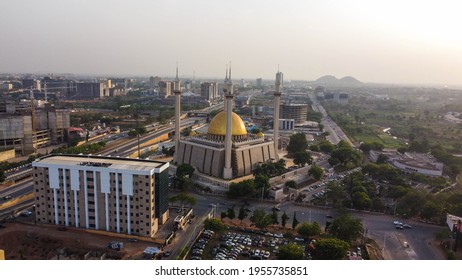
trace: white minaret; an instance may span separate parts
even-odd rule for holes
[[[223,179],[231,179],[233,176],[232,172],[231,159],[232,156],[231,152],[232,148],[232,110],[233,96],[234,98],[233,91],[233,84],[231,78],[231,67],[230,65],[229,74],[229,78],[227,81],[226,86],[224,92],[225,97],[226,113],[226,124],[225,147],[225,163],[223,173]]]
[[[227,81],[226,87],[228,92],[228,94],[230,94],[234,96],[234,86],[232,81],[231,72],[231,62],[230,60],[229,67],[229,77]],[[227,100],[231,102],[230,108],[231,106],[231,110],[233,110],[234,104],[234,102],[232,98],[231,100]]]
[[[224,101],[224,109],[225,113],[227,109],[227,100],[225,96],[226,94],[225,92],[227,88],[228,80],[229,82],[228,77],[228,66],[226,63],[226,74],[223,87],[223,91],[224,95],[223,93]]]
[[[179,150],[180,134],[180,120],[181,106],[180,102],[181,94],[181,84],[180,80],[178,76],[178,64],[177,62],[176,73],[176,77],[174,81],[175,106],[175,147],[174,162],[176,163],[178,159]]]
[[[274,107],[273,128],[273,132],[274,134],[273,139],[274,143],[275,161],[279,161],[278,151],[279,129],[279,117],[280,103],[280,99],[282,87],[282,81],[283,73],[281,73],[278,68],[278,72],[276,74],[275,88],[274,95]]]

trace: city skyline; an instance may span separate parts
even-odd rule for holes
[[[279,64],[286,74],[286,80],[314,80],[327,74],[338,77],[351,76],[363,82],[377,83],[462,85],[462,40],[457,29],[462,25],[462,20],[457,14],[462,4],[452,1],[373,1],[292,1],[285,3],[278,1],[235,1],[231,2],[199,1],[171,1],[167,3],[141,0],[128,2],[116,1],[46,1],[2,1],[0,8],[4,12],[0,20],[1,26],[0,35],[3,39],[0,55],[0,73],[65,73],[103,75],[174,76],[175,61],[180,62],[180,76],[192,77],[194,71],[196,77],[224,77],[227,62],[232,59],[234,79],[272,78]]]

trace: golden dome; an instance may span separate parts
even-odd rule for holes
[[[261,132],[260,132],[256,134],[258,135],[256,136],[260,137],[264,137],[264,134]]]
[[[222,111],[215,116],[210,123],[208,127],[208,133],[214,135],[221,135],[225,136],[226,134],[226,112]],[[242,120],[236,113],[232,112],[232,136],[248,135],[247,134],[247,133],[244,122]]]

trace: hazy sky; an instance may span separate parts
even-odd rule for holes
[[[462,3],[458,1],[373,1],[247,0],[166,0],[162,1],[148,0],[80,0],[0,0],[0,72],[29,72],[157,75],[174,76],[176,60],[180,65],[180,75],[191,77],[194,70],[197,77],[224,77],[227,61],[232,61],[234,79],[274,78],[278,63],[286,79],[314,80],[323,75],[352,76],[366,82],[462,84]]]

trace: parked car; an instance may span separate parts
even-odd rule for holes
[[[166,250],[168,251],[164,251],[163,254],[164,257],[167,257],[171,255],[171,250]]]
[[[24,210],[26,211],[21,212],[20,216],[25,217],[29,217],[33,214],[32,213],[31,211]]]

